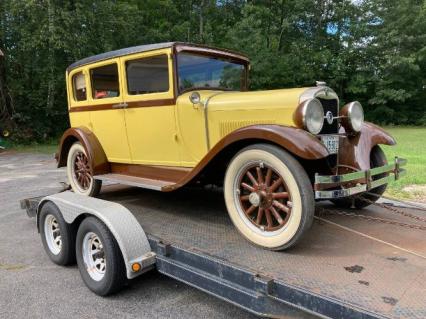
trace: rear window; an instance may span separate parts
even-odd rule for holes
[[[128,87],[128,94],[131,95],[165,92],[169,91],[169,83],[168,60],[167,55],[160,55],[151,57],[143,58],[126,62],[126,71]]]
[[[92,97],[95,99],[100,99],[107,98],[116,97],[120,95],[119,87],[119,83],[118,70],[117,64],[116,63],[104,66],[92,69],[90,72],[91,76],[92,88]]]
[[[87,99],[86,89],[86,85],[85,76],[82,72],[79,72],[74,75],[72,79],[74,100],[77,101],[83,101]]]

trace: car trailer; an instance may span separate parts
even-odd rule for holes
[[[372,225],[363,220],[340,216],[320,217],[304,240],[295,248],[283,252],[269,251],[252,245],[242,238],[233,226],[226,212],[220,192],[193,189],[183,190],[176,193],[163,193],[112,185],[103,188],[102,199],[81,196],[68,191],[43,197],[22,200],[21,205],[30,217],[38,217],[41,208],[49,202],[55,205],[68,223],[79,222],[86,216],[93,216],[103,222],[117,240],[125,262],[127,278],[132,278],[155,267],[161,273],[192,286],[262,317],[280,318],[317,316],[327,318],[426,318],[426,238],[423,226],[404,228],[382,223]],[[373,218],[382,214],[379,209],[374,208],[366,210]],[[408,214],[420,216],[418,212],[407,209]]]

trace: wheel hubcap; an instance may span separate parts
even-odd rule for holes
[[[83,240],[82,249],[83,259],[88,273],[93,280],[98,281],[102,280],[105,274],[106,268],[106,260],[103,245],[101,241],[97,235],[92,232],[88,232],[85,236]]]
[[[89,162],[87,156],[82,152],[78,152],[75,157],[74,164],[74,178],[78,185],[82,190],[86,190],[89,189],[92,179]]]
[[[249,200],[251,204],[257,207],[259,206],[261,201],[261,197],[255,192],[251,192],[249,196]]]
[[[236,193],[239,199],[239,209],[249,221],[262,231],[275,231],[280,229],[286,225],[291,215],[292,206],[291,195],[281,175],[273,168],[260,161],[259,163],[251,163],[241,170],[239,175]]]
[[[57,255],[60,253],[62,246],[62,239],[59,224],[56,219],[53,215],[48,215],[45,220],[44,226],[44,230],[46,241],[50,251],[55,255]]]

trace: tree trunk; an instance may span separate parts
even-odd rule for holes
[[[205,2],[204,4],[204,0],[202,0],[200,4],[199,13],[199,38],[201,43],[204,43],[204,11],[203,13]]]
[[[47,93],[47,112],[52,112],[54,104],[55,84],[55,74],[54,63],[55,57],[53,45],[54,29],[54,7],[53,1],[49,0],[48,3],[48,26],[49,38],[48,45],[49,45],[48,49],[49,63],[48,61],[49,67],[48,92]]]
[[[0,48],[0,118],[2,121],[7,112],[7,107],[5,81],[5,73],[4,58],[4,54]]]
[[[13,102],[12,98],[9,94],[6,83],[6,74],[5,59],[5,55],[0,48],[0,136],[4,135],[3,134],[4,130],[12,130],[15,126],[12,117],[14,113]]]

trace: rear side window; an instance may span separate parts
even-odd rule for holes
[[[128,87],[128,94],[131,95],[165,92],[169,91],[169,82],[168,59],[168,55],[160,55],[129,61],[126,62],[126,72]]]
[[[85,75],[81,72],[79,72],[74,75],[72,79],[73,87],[74,100],[77,101],[83,101],[87,99],[87,95],[86,86]]]
[[[119,89],[119,85],[118,68],[116,63],[104,66],[92,69],[90,72],[91,76],[92,88],[92,97],[95,99],[100,99],[107,98],[116,97],[120,95]]]

